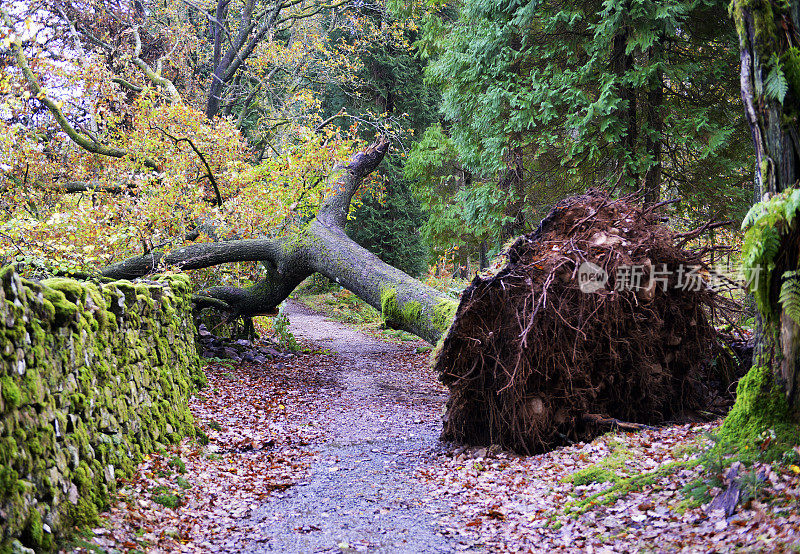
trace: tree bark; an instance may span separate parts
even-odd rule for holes
[[[660,199],[662,171],[662,144],[661,139],[663,128],[663,101],[664,97],[663,86],[663,72],[659,69],[655,73],[651,80],[650,86],[647,92],[646,119],[647,128],[646,151],[653,159],[653,164],[647,171],[644,178],[644,205],[651,205],[657,203]],[[649,49],[648,56],[658,58],[661,48],[661,44],[657,43]]]
[[[120,279],[132,279],[174,266],[184,270],[198,269],[226,263],[244,261],[261,261],[266,269],[267,276],[247,289],[232,287],[213,287],[196,296],[198,308],[211,307],[222,309],[229,317],[248,316],[270,313],[307,277],[316,271],[335,281],[381,312],[389,326],[407,331],[435,344],[449,325],[457,307],[456,301],[381,260],[346,236],[344,229],[352,197],[365,176],[378,166],[388,149],[389,142],[382,140],[354,156],[346,166],[335,169],[331,178],[332,192],[323,203],[315,219],[295,234],[277,239],[250,239],[190,245],[168,253],[154,252],[125,260],[103,269],[102,276]]]
[[[755,3],[744,0],[734,0],[731,9],[739,35],[741,56],[740,81],[742,99],[756,154],[755,180],[757,193],[775,196],[796,186],[798,176],[798,115],[800,111],[800,83],[797,78],[800,19],[800,3],[794,2],[783,4],[773,2]],[[800,236],[797,223],[792,223],[795,213],[775,229],[780,235],[780,246],[768,265],[761,267],[757,278],[767,280],[769,295],[756,295],[760,316],[757,328],[753,369],[738,383],[736,404],[726,420],[721,435],[724,440],[749,448],[759,441],[764,441],[764,433],[773,432],[781,443],[797,444],[800,421],[800,403],[797,392],[800,385],[800,327],[785,309],[777,294],[790,271],[797,271]],[[784,94],[782,99],[768,83],[778,72],[780,68],[786,77]]]
[[[634,157],[638,139],[637,112],[637,100],[635,88],[629,84],[619,84],[619,95],[624,104],[620,116],[623,121],[626,129],[625,134],[621,139],[622,146],[629,156]],[[630,30],[625,26],[613,37],[611,49],[610,67],[612,72],[616,75],[620,82],[624,81],[626,73],[632,69],[634,65],[633,53],[626,53],[627,45],[630,34]],[[623,162],[623,180],[633,183],[638,182],[639,176],[637,172],[630,170],[629,163]],[[619,9],[626,13],[629,9],[628,2],[624,2]]]

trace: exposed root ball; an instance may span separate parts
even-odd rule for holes
[[[613,200],[597,190],[559,202],[534,233],[519,238],[507,249],[505,265],[493,276],[478,276],[464,292],[457,314],[434,363],[442,382],[450,388],[443,439],[475,444],[497,444],[525,453],[541,452],[573,441],[588,440],[604,430],[589,422],[598,415],[651,425],[675,418],[708,402],[709,389],[725,390],[731,378],[731,360],[720,349],[717,333],[709,322],[708,310],[722,302],[712,289],[698,281],[698,267],[704,268],[700,253],[681,248],[682,237],[660,223],[658,215],[624,200]],[[581,270],[587,261],[606,271],[605,287],[602,273]]]

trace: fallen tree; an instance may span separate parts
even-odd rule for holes
[[[248,288],[213,287],[194,297],[198,308],[215,308],[223,312],[229,319],[273,313],[275,309],[305,278],[317,272],[340,284],[380,311],[389,326],[407,331],[435,344],[452,319],[456,306],[454,300],[394,267],[387,264],[346,236],[344,227],[352,198],[364,178],[380,164],[389,147],[388,141],[380,140],[365,150],[354,155],[348,164],[335,168],[330,179],[330,193],[319,209],[316,218],[294,234],[274,239],[250,239],[188,245],[167,253],[155,251],[109,266],[101,272],[103,276],[120,279],[131,279],[144,276],[169,266],[190,270],[243,261],[260,261],[266,269],[266,277]]]
[[[651,210],[629,210],[617,202],[598,197],[584,203],[584,213],[555,210],[535,235],[519,239],[508,252],[509,264],[495,276],[476,279],[466,292],[455,320],[457,302],[382,261],[349,239],[343,229],[352,198],[363,178],[378,166],[390,147],[383,139],[334,170],[328,180],[330,190],[313,220],[288,236],[194,244],[168,252],[151,251],[105,268],[101,274],[113,278],[136,278],[174,266],[187,271],[233,262],[259,261],[267,274],[250,288],[212,287],[194,297],[198,308],[215,308],[231,318],[270,313],[309,275],[318,272],[335,281],[381,311],[388,324],[436,343],[451,323],[436,365],[452,392],[444,436],[470,442],[496,442],[521,451],[535,451],[593,436],[588,426],[628,420],[645,424],[661,422],[705,402],[702,391],[693,385],[709,381],[709,368],[716,355],[716,334],[705,316],[715,299],[703,289],[693,296],[660,295],[656,286],[601,302],[587,300],[574,279],[578,262],[591,260],[610,273],[626,259],[618,255],[634,241],[629,262],[647,266],[646,278],[659,263],[677,264],[699,262],[699,255],[684,251],[672,242],[679,238],[657,223]],[[21,36],[12,35],[11,47],[30,90],[46,106],[67,136],[82,148],[97,155],[130,161],[132,166],[160,170],[168,155],[155,160],[136,150],[140,143],[106,144],[68,121],[59,103],[51,99],[26,61]],[[139,40],[132,56],[148,82],[165,94],[164,105],[181,105],[178,89],[139,57]],[[607,226],[600,236],[586,234],[602,212],[618,208],[638,221],[639,226]],[[564,260],[564,252],[588,252],[595,247],[594,255]],[[203,173],[213,185],[213,174],[204,157],[192,146],[205,167]],[[561,234],[556,243],[546,245],[547,233],[557,228]],[[188,139],[161,131],[177,143]],[[14,25],[7,13],[0,12],[10,29]],[[718,375],[717,382],[724,383],[730,376]],[[216,189],[216,205],[224,203]],[[659,324],[644,330],[643,324]]]
[[[377,167],[389,148],[383,139],[332,171],[330,191],[313,221],[287,237],[195,244],[167,253],[152,252],[105,268],[103,276],[132,279],[173,265],[187,271],[235,261],[262,261],[268,275],[249,288],[213,287],[194,297],[198,308],[215,307],[230,318],[270,313],[307,277],[317,271],[346,288],[382,312],[388,324],[436,343],[448,328],[435,362],[440,378],[451,390],[443,438],[474,444],[496,443],[521,452],[537,452],[574,441],[590,439],[606,430],[605,420],[654,424],[685,417],[690,411],[716,409],[721,416],[733,401],[727,390],[734,378],[735,366],[709,319],[709,309],[731,307],[702,281],[697,269],[705,269],[702,252],[681,247],[696,233],[679,235],[661,223],[657,210],[595,191],[560,202],[534,233],[518,238],[505,254],[508,263],[494,275],[476,276],[459,303],[384,262],[348,238],[343,231],[352,198],[363,178]],[[588,261],[609,281],[596,290],[584,291],[578,269]],[[639,267],[641,272],[628,290],[622,289],[618,272],[625,267]],[[679,288],[682,273],[696,278],[690,287]]]
[[[609,418],[651,425],[684,418],[694,410],[714,411],[723,416],[733,399],[726,391],[735,377],[736,364],[722,345],[709,317],[710,309],[731,307],[703,279],[703,250],[685,250],[682,246],[693,234],[680,235],[662,224],[656,210],[595,191],[559,202],[534,233],[518,238],[505,252],[506,264],[494,274],[476,278],[467,289],[435,361],[435,368],[450,391],[442,437],[471,444],[498,444],[521,452],[535,453],[582,440],[590,440],[608,429],[602,425]]]

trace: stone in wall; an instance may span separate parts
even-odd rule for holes
[[[118,477],[130,475],[136,464],[159,444],[175,442],[195,431],[187,403],[190,394],[205,382],[196,351],[188,280],[180,274],[145,282],[118,281],[104,285],[58,278],[37,283],[22,279],[7,267],[0,271],[0,524],[0,551],[11,549],[14,540],[38,550],[51,549],[60,536],[67,535],[74,526],[95,523],[99,511],[108,504]]]

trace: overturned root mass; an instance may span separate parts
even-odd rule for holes
[[[597,415],[653,425],[677,417],[708,404],[709,394],[726,389],[732,376],[732,363],[722,350],[708,316],[710,308],[719,306],[721,299],[696,277],[704,269],[701,253],[681,247],[682,237],[661,223],[658,215],[624,200],[613,200],[602,193],[594,191],[559,202],[534,233],[519,238],[507,249],[505,265],[492,276],[478,276],[465,291],[455,317],[434,363],[442,381],[451,390],[442,438],[475,444],[498,444],[521,452],[536,453],[574,441],[589,439],[606,429],[596,426]]]

